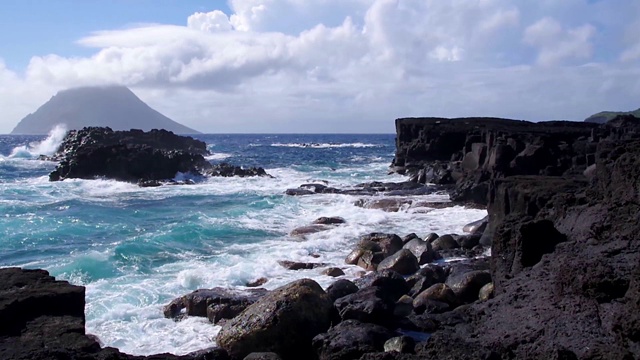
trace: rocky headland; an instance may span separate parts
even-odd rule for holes
[[[209,154],[205,143],[187,136],[179,136],[169,131],[156,129],[146,132],[141,130],[115,131],[107,127],[88,127],[80,130],[72,130],[68,132],[56,153],[52,156],[45,159],[59,162],[58,166],[49,176],[50,181],[59,181],[70,178],[90,179],[103,178],[137,183],[143,187],[159,186],[165,183],[176,184],[172,180],[179,173],[187,173],[197,176],[269,176],[262,168],[245,168],[224,163],[213,165],[204,158]]]
[[[287,194],[338,193],[357,195],[427,192],[425,183],[435,183],[450,193],[453,203],[487,207],[489,217],[465,227],[468,235],[444,234],[367,234],[358,239],[344,261],[370,271],[357,280],[339,279],[326,289],[304,278],[269,292],[258,288],[241,294],[227,289],[202,289],[178,298],[166,306],[163,314],[178,321],[185,316],[204,316],[223,327],[216,340],[220,347],[181,357],[187,359],[636,359],[640,358],[640,192],[640,119],[623,115],[603,124],[560,122],[532,123],[501,119],[397,119],[397,152],[391,170],[410,176],[411,182],[398,184],[364,184],[354,189],[335,189],[322,184],[307,184]],[[80,358],[87,359],[116,359],[135,358],[112,349],[101,349],[95,339],[84,334],[84,289],[49,277],[43,270],[1,269],[0,274],[0,314],[4,324],[0,333],[0,357],[10,359]],[[296,235],[340,225],[343,218],[320,218]],[[317,263],[292,263],[284,261],[280,264],[294,271],[330,265]],[[462,256],[465,261],[433,263],[436,258]],[[408,204],[383,204],[391,210]],[[179,357],[164,354],[151,357],[171,359]],[[490,247],[490,257],[480,256]],[[257,286],[269,279],[258,279]]]

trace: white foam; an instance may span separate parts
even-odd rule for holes
[[[303,148],[372,148],[381,147],[384,145],[356,142],[358,143],[272,143],[271,146],[274,147],[280,147]]]
[[[211,155],[205,156],[205,159],[208,160],[223,160],[228,158],[232,156],[232,154],[224,153],[212,153]]]

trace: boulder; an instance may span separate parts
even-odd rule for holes
[[[331,267],[322,271],[322,274],[325,275],[332,277],[337,277],[345,275],[344,271],[342,269],[335,267]]]
[[[424,237],[424,240],[431,244],[432,242],[438,238],[439,238],[439,235],[433,232],[428,234]]]
[[[427,241],[422,240],[416,237],[407,242],[403,247],[403,249],[407,249],[412,252],[414,256],[418,259],[418,264],[421,265],[431,262],[434,258],[433,250],[431,244]]]
[[[249,304],[239,304],[235,305],[229,304],[212,304],[207,307],[207,317],[211,323],[216,324],[223,319],[231,319],[238,315],[247,308]]]
[[[466,302],[472,302],[479,299],[478,298],[480,290],[484,285],[491,283],[491,274],[486,271],[473,271],[465,273],[450,275],[445,283],[449,286],[461,301]]]
[[[374,352],[383,351],[385,342],[389,339],[395,336],[395,333],[382,326],[367,323],[363,323],[356,320],[346,320],[333,327],[327,332],[316,336],[313,340],[313,346],[316,351],[319,360],[332,360],[357,359],[364,354]]]
[[[459,299],[450,287],[445,284],[439,283],[440,284],[435,284],[416,296],[414,300],[414,309],[418,309],[424,306],[424,300],[433,300],[442,302],[454,307],[459,304]]]
[[[405,317],[413,312],[413,298],[407,295],[403,295],[401,298],[396,301],[393,314],[397,317]]]
[[[444,250],[455,249],[460,247],[459,243],[456,241],[452,235],[443,235],[434,240],[431,244],[434,251]]]
[[[409,288],[403,277],[393,270],[386,269],[378,272],[373,272],[355,280],[355,283],[359,289],[364,289],[368,287],[378,287],[394,301],[398,300],[401,296],[407,294]]]
[[[394,300],[380,288],[375,286],[362,289],[352,294],[337,299],[334,304],[342,320],[354,319],[359,321],[387,326],[393,323],[394,317]]]
[[[355,202],[354,205],[360,207],[367,209],[377,209],[382,210],[386,212],[397,212],[404,206],[411,205],[412,201],[411,200],[390,198],[388,199],[372,199],[364,200],[366,199],[361,199]]]
[[[326,291],[329,297],[331,298],[332,302],[340,298],[354,293],[358,291],[359,289],[354,283],[346,279],[341,279],[336,281],[328,287]]]
[[[376,244],[380,247],[380,251],[382,252],[384,257],[390,256],[398,251],[402,248],[403,244],[402,240],[399,236],[394,234],[378,233],[371,233],[361,237],[359,243],[361,244],[371,242]]]
[[[258,287],[268,282],[268,279],[265,277],[261,277],[253,281],[248,282],[244,285],[247,287]]]
[[[289,235],[293,237],[300,237],[304,238],[307,234],[308,235],[328,230],[330,229],[330,227],[325,225],[319,224],[315,224],[313,225],[309,225],[296,228],[291,231]]]
[[[410,250],[404,249],[399,250],[399,251],[383,260],[378,264],[377,268],[380,272],[380,270],[390,269],[402,275],[409,275],[415,273],[419,268],[418,261],[414,255]]]
[[[312,356],[311,349],[311,341],[313,337],[325,331],[329,328],[333,305],[331,299],[315,281],[308,279],[302,279],[273,290],[246,309],[241,314],[225,323],[219,333],[216,340],[218,344],[228,352],[231,357],[242,358],[253,352],[274,352],[278,354],[284,359],[298,359]]]

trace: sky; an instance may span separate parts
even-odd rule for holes
[[[640,0],[207,0],[8,0],[0,2],[0,133],[9,133],[21,118],[34,111],[60,90],[79,86],[126,85],[152,107],[180,123],[206,133],[394,133],[394,118],[422,116],[462,117],[467,116],[495,116],[535,121],[563,119],[579,121],[601,110],[633,110],[640,107]]]

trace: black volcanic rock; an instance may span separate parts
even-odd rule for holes
[[[185,136],[176,135],[169,131],[155,129],[145,133],[141,130],[117,131],[102,127],[89,127],[78,130],[73,130],[68,133],[57,151],[49,160],[59,161],[58,167],[49,175],[50,181],[58,181],[70,178],[93,179],[99,177],[123,181],[136,182],[142,187],[161,186],[161,181],[173,179],[178,172],[199,175],[228,177],[233,176],[270,176],[261,168],[244,168],[224,163],[213,165],[203,157],[209,153],[204,142]]]
[[[80,87],[61,91],[34,112],[21,120],[11,133],[37,135],[46,134],[58,124],[64,124],[69,129],[78,129],[91,126],[105,126],[117,130],[141,129],[147,131],[154,129],[163,129],[180,134],[196,134],[200,132],[173,121],[150,107],[138,98],[131,90],[123,86],[103,86],[101,87]]]
[[[175,359],[188,360],[206,359],[211,360],[229,360],[228,356],[223,349],[213,348],[183,356],[177,356],[169,354],[161,354],[147,357],[124,354],[113,348],[101,348],[96,338],[85,334],[84,296],[85,292],[84,287],[71,285],[65,281],[57,281],[44,270],[28,270],[16,268],[0,268],[0,318],[2,322],[0,326],[0,359],[9,360],[83,359],[88,360],[108,359],[115,360]]]
[[[179,136],[164,130],[153,130],[146,133],[140,130],[122,131],[114,131],[109,128],[92,128],[69,131],[59,149],[52,159],[61,161],[50,175],[50,180],[55,181],[72,178],[92,179],[98,177],[103,177],[117,180],[135,182],[149,180],[161,180],[174,178],[177,172],[200,174],[202,170],[211,168],[211,164],[204,159],[203,155],[208,153],[205,143],[188,137]]]

